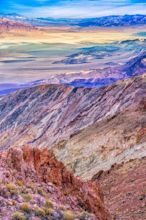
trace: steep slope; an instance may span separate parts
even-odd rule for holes
[[[145,94],[146,84],[146,78],[144,74],[144,76],[135,78],[115,85],[110,87],[109,86],[110,90],[105,93],[100,102],[96,102],[96,113],[101,116],[93,125],[89,126],[76,134],[72,135],[69,140],[59,144],[55,146],[54,150],[57,156],[78,175],[81,175],[84,179],[89,179],[100,170],[106,170],[110,168],[113,164],[117,163],[121,163],[129,160],[135,158],[141,158],[142,156],[146,156],[146,145],[145,140],[146,123],[145,102],[146,98]]]
[[[105,172],[100,172],[96,175],[95,175],[93,179],[96,180],[102,184],[102,189],[104,192],[105,203],[108,208],[109,208],[112,215],[115,219],[128,220],[141,220],[146,219],[146,205],[145,207],[146,199],[146,157],[139,159],[131,160],[125,163],[118,165],[115,164],[111,169]]]
[[[5,220],[31,219],[70,220],[76,219],[85,220],[105,220],[109,219],[109,215],[103,205],[103,200],[98,184],[90,182],[84,183],[80,180],[76,178],[68,171],[66,169],[62,163],[57,161],[52,153],[45,149],[40,150],[36,148],[30,148],[26,146],[21,149],[19,148],[12,148],[0,154],[0,176],[1,180],[0,187],[0,219]]]
[[[129,126],[133,126],[133,123],[137,123],[138,129],[144,125],[144,119],[142,124],[140,117],[144,118],[145,114],[144,108],[146,75],[142,75],[142,76],[120,82],[108,87],[88,89],[84,88],[75,88],[62,85],[52,85],[38,86],[36,87],[18,91],[2,98],[0,102],[0,130],[1,150],[17,144],[21,146],[28,143],[34,145],[51,147],[61,141],[68,140],[72,135],[76,136],[72,138],[79,137],[74,135],[84,128],[91,130],[88,126],[94,124],[95,128],[94,130],[102,128],[102,124],[112,131],[112,121],[116,125],[115,121],[119,122],[118,117],[122,120],[127,116],[131,120],[129,125],[126,120],[122,122]],[[96,123],[102,123],[99,127]],[[130,130],[136,131],[133,127]],[[104,121],[108,120],[108,123],[104,123]],[[122,131],[123,133],[123,128],[121,126]],[[139,118],[136,117],[138,114]],[[131,121],[132,117],[134,120]],[[83,130],[82,133],[86,131]]]

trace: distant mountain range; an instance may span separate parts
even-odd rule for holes
[[[8,30],[15,29],[24,30],[22,29],[27,30],[28,30],[36,28],[34,27],[29,23],[27,22],[23,22],[18,20],[18,21],[13,19],[3,18],[0,17],[0,29],[1,33],[3,30],[4,32]]]
[[[87,73],[85,78],[85,74],[79,73],[78,72],[73,74],[60,74],[56,80],[53,76],[48,79],[42,79],[27,83],[21,84],[15,84],[11,83],[3,84],[0,83],[0,96],[6,95],[11,93],[17,90],[26,88],[30,88],[41,85],[54,84],[63,84],[68,86],[72,86],[76,88],[80,87],[89,88],[97,88],[110,85],[122,79],[126,79],[135,76],[141,75],[146,72],[146,61],[145,63],[146,56],[146,52],[141,52],[140,54],[132,58],[124,64],[122,65],[115,65],[111,66],[101,69],[92,70]],[[98,74],[102,75],[101,76],[100,78]]]
[[[17,21],[25,22],[35,26],[47,26],[54,25],[59,26],[57,25],[63,26],[72,25],[70,26],[88,27],[92,26],[103,27],[112,27],[127,26],[142,25],[146,24],[146,15],[142,15],[138,14],[136,15],[110,16],[106,16],[97,18],[77,19],[66,19],[44,18],[28,18],[15,13],[12,13],[8,14],[2,14],[1,13],[0,18],[6,18]]]

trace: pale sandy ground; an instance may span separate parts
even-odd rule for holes
[[[137,37],[132,35],[134,35],[137,31],[138,32],[145,30],[145,26],[140,26],[142,27],[130,28],[116,28],[114,29],[110,28],[106,29],[102,28],[93,29],[68,29],[64,28],[60,29],[52,29],[54,28],[36,30],[28,31],[19,30],[14,30],[10,32],[1,34],[0,37],[0,43],[10,43],[33,42],[37,43],[42,42],[55,44],[59,43],[74,44],[80,44],[101,43],[109,43],[115,41],[119,41],[131,39],[136,39]]]

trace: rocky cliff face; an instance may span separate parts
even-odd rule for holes
[[[57,161],[52,153],[45,149],[40,150],[36,148],[30,148],[26,146],[21,149],[19,148],[12,148],[7,151],[0,154],[0,177],[1,181],[0,186],[0,199],[1,203],[0,208],[0,219],[21,219],[19,216],[23,217],[22,219],[52,219],[57,220],[62,219],[66,220],[73,219],[84,219],[97,220],[95,219],[104,220],[109,219],[109,215],[103,205],[103,199],[99,187],[99,185],[94,182],[89,182],[83,183],[79,178],[75,178],[69,171],[68,172],[62,163]]]

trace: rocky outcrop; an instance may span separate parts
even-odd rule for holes
[[[40,190],[39,186],[42,185],[42,190],[46,192],[49,184],[52,184],[52,191],[50,191],[53,195],[50,194],[46,196],[54,197],[57,204],[67,204],[70,210],[77,211],[81,213],[83,210],[89,213],[94,213],[95,215],[89,215],[88,219],[95,219],[104,220],[109,219],[108,213],[104,207],[102,195],[100,191],[99,186],[96,182],[89,182],[83,183],[79,178],[75,178],[72,173],[67,170],[62,163],[57,161],[52,153],[48,149],[44,149],[32,148],[26,146],[21,149],[16,147],[17,148],[11,148],[7,151],[0,154],[0,174],[1,182],[4,188],[4,183],[18,184],[23,182],[22,190],[24,191],[24,185],[26,188],[33,183],[33,188]],[[12,195],[12,199],[17,201],[17,195],[13,196]],[[10,191],[14,190],[14,184],[13,187],[7,187]],[[18,207],[12,210],[17,212]],[[57,219],[64,219],[63,217],[61,218],[54,218]],[[2,192],[0,192],[0,196],[2,197]],[[9,216],[14,213],[10,212]],[[10,207],[6,206],[7,210]],[[77,219],[83,219],[78,217],[77,217]],[[32,209],[32,213],[35,211]],[[1,211],[1,215],[4,213]],[[30,214],[31,217],[27,219],[32,219]],[[11,219],[10,217],[6,219]],[[52,219],[51,217],[48,219]],[[11,198],[8,199],[11,200]]]

